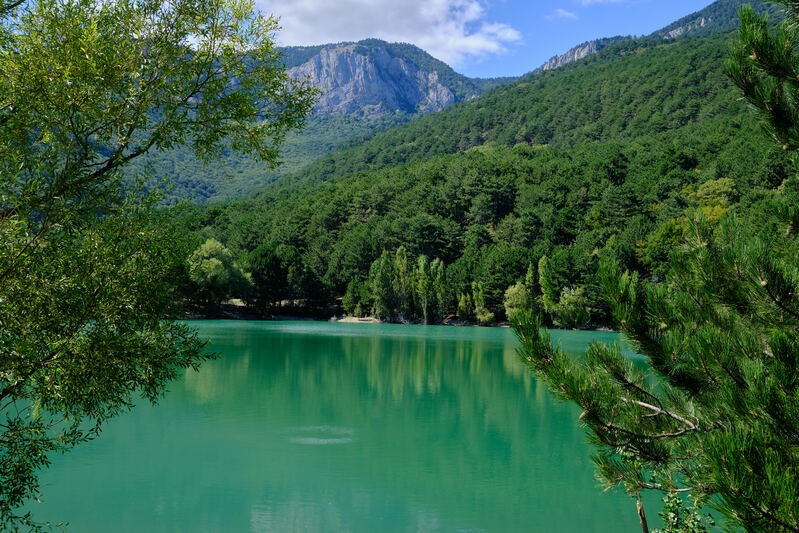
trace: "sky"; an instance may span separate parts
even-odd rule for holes
[[[532,71],[550,58],[586,41],[619,35],[646,35],[709,5],[713,0],[256,0],[257,7],[265,14],[279,18],[281,29],[276,36],[278,44],[286,47],[334,43],[372,38],[414,44],[453,67],[456,71],[471,77],[517,76]]]

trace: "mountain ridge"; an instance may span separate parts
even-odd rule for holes
[[[736,30],[739,26],[738,11],[742,5],[750,5],[759,13],[772,13],[776,11],[771,2],[760,0],[717,0],[704,8],[686,16],[652,33],[649,37],[657,37],[665,39],[672,39],[689,35],[706,35],[710,33],[721,33]]]
[[[758,13],[774,13],[775,9],[770,2],[759,0],[717,0],[706,7],[682,18],[650,34],[644,38],[659,40],[669,40],[684,37],[708,35],[714,33],[724,33],[736,30],[739,24],[737,14],[739,8],[744,5],[752,5]],[[547,71],[559,68],[569,63],[580,60],[601,50],[627,40],[641,38],[633,36],[616,36],[590,40],[575,46],[563,53],[552,57],[535,71]]]
[[[402,113],[412,115],[436,112],[454,103],[478,97],[485,89],[515,78],[491,79],[470,78],[456,72],[450,67],[416,46],[405,43],[391,43],[377,39],[367,39],[355,42],[346,42],[309,47],[292,47],[281,49],[288,72],[294,79],[303,79],[323,90],[314,112],[323,115],[338,113],[371,116]]]

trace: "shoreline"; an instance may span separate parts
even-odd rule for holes
[[[347,324],[388,324],[411,325],[436,325],[458,327],[511,328],[510,322],[496,322],[488,324],[481,324],[477,322],[465,321],[454,318],[448,318],[441,322],[426,324],[422,321],[384,321],[373,316],[359,317],[344,315],[332,315],[327,318],[323,316],[282,314],[268,315],[256,313],[242,305],[228,303],[224,305],[221,313],[217,316],[206,316],[195,314],[175,318],[179,320],[243,320],[266,321],[300,321],[333,322]],[[618,331],[606,326],[579,328],[562,328],[550,325],[547,329],[567,331],[589,331],[619,333]]]
[[[243,301],[232,300],[223,304],[218,316],[207,316],[199,314],[185,315],[174,319],[181,320],[243,320],[266,321],[302,321],[333,322],[349,324],[389,324],[412,325],[437,325],[457,327],[486,327],[509,328],[512,326],[507,322],[496,322],[488,324],[460,320],[452,316],[446,318],[441,322],[426,324],[422,321],[385,321],[372,316],[359,317],[335,314],[326,318],[322,315],[298,314],[278,314],[270,315],[258,313],[248,308]],[[554,325],[546,328],[549,329],[567,331],[589,331],[618,333],[620,332],[607,326],[601,326],[581,328],[561,328]]]

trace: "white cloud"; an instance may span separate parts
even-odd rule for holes
[[[579,17],[574,13],[561,8],[558,8],[551,14],[545,17],[550,20],[561,19],[576,19]]]
[[[261,12],[279,17],[281,29],[277,37],[280,45],[307,45],[359,40],[372,37],[394,42],[405,42],[417,45],[435,57],[453,66],[505,51],[507,46],[521,40],[521,34],[510,25],[489,20],[482,0],[256,0]]]
[[[628,0],[580,0],[579,2],[581,6],[586,6],[606,4],[622,3]]]

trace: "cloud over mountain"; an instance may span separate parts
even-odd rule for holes
[[[490,20],[482,1],[478,0],[336,0],[257,0],[258,7],[266,14],[271,14],[280,18],[281,29],[277,41],[282,45],[308,45],[352,41],[373,37],[393,42],[405,42],[417,45],[435,57],[454,66],[504,52],[507,46],[521,40],[521,34],[509,24]]]

